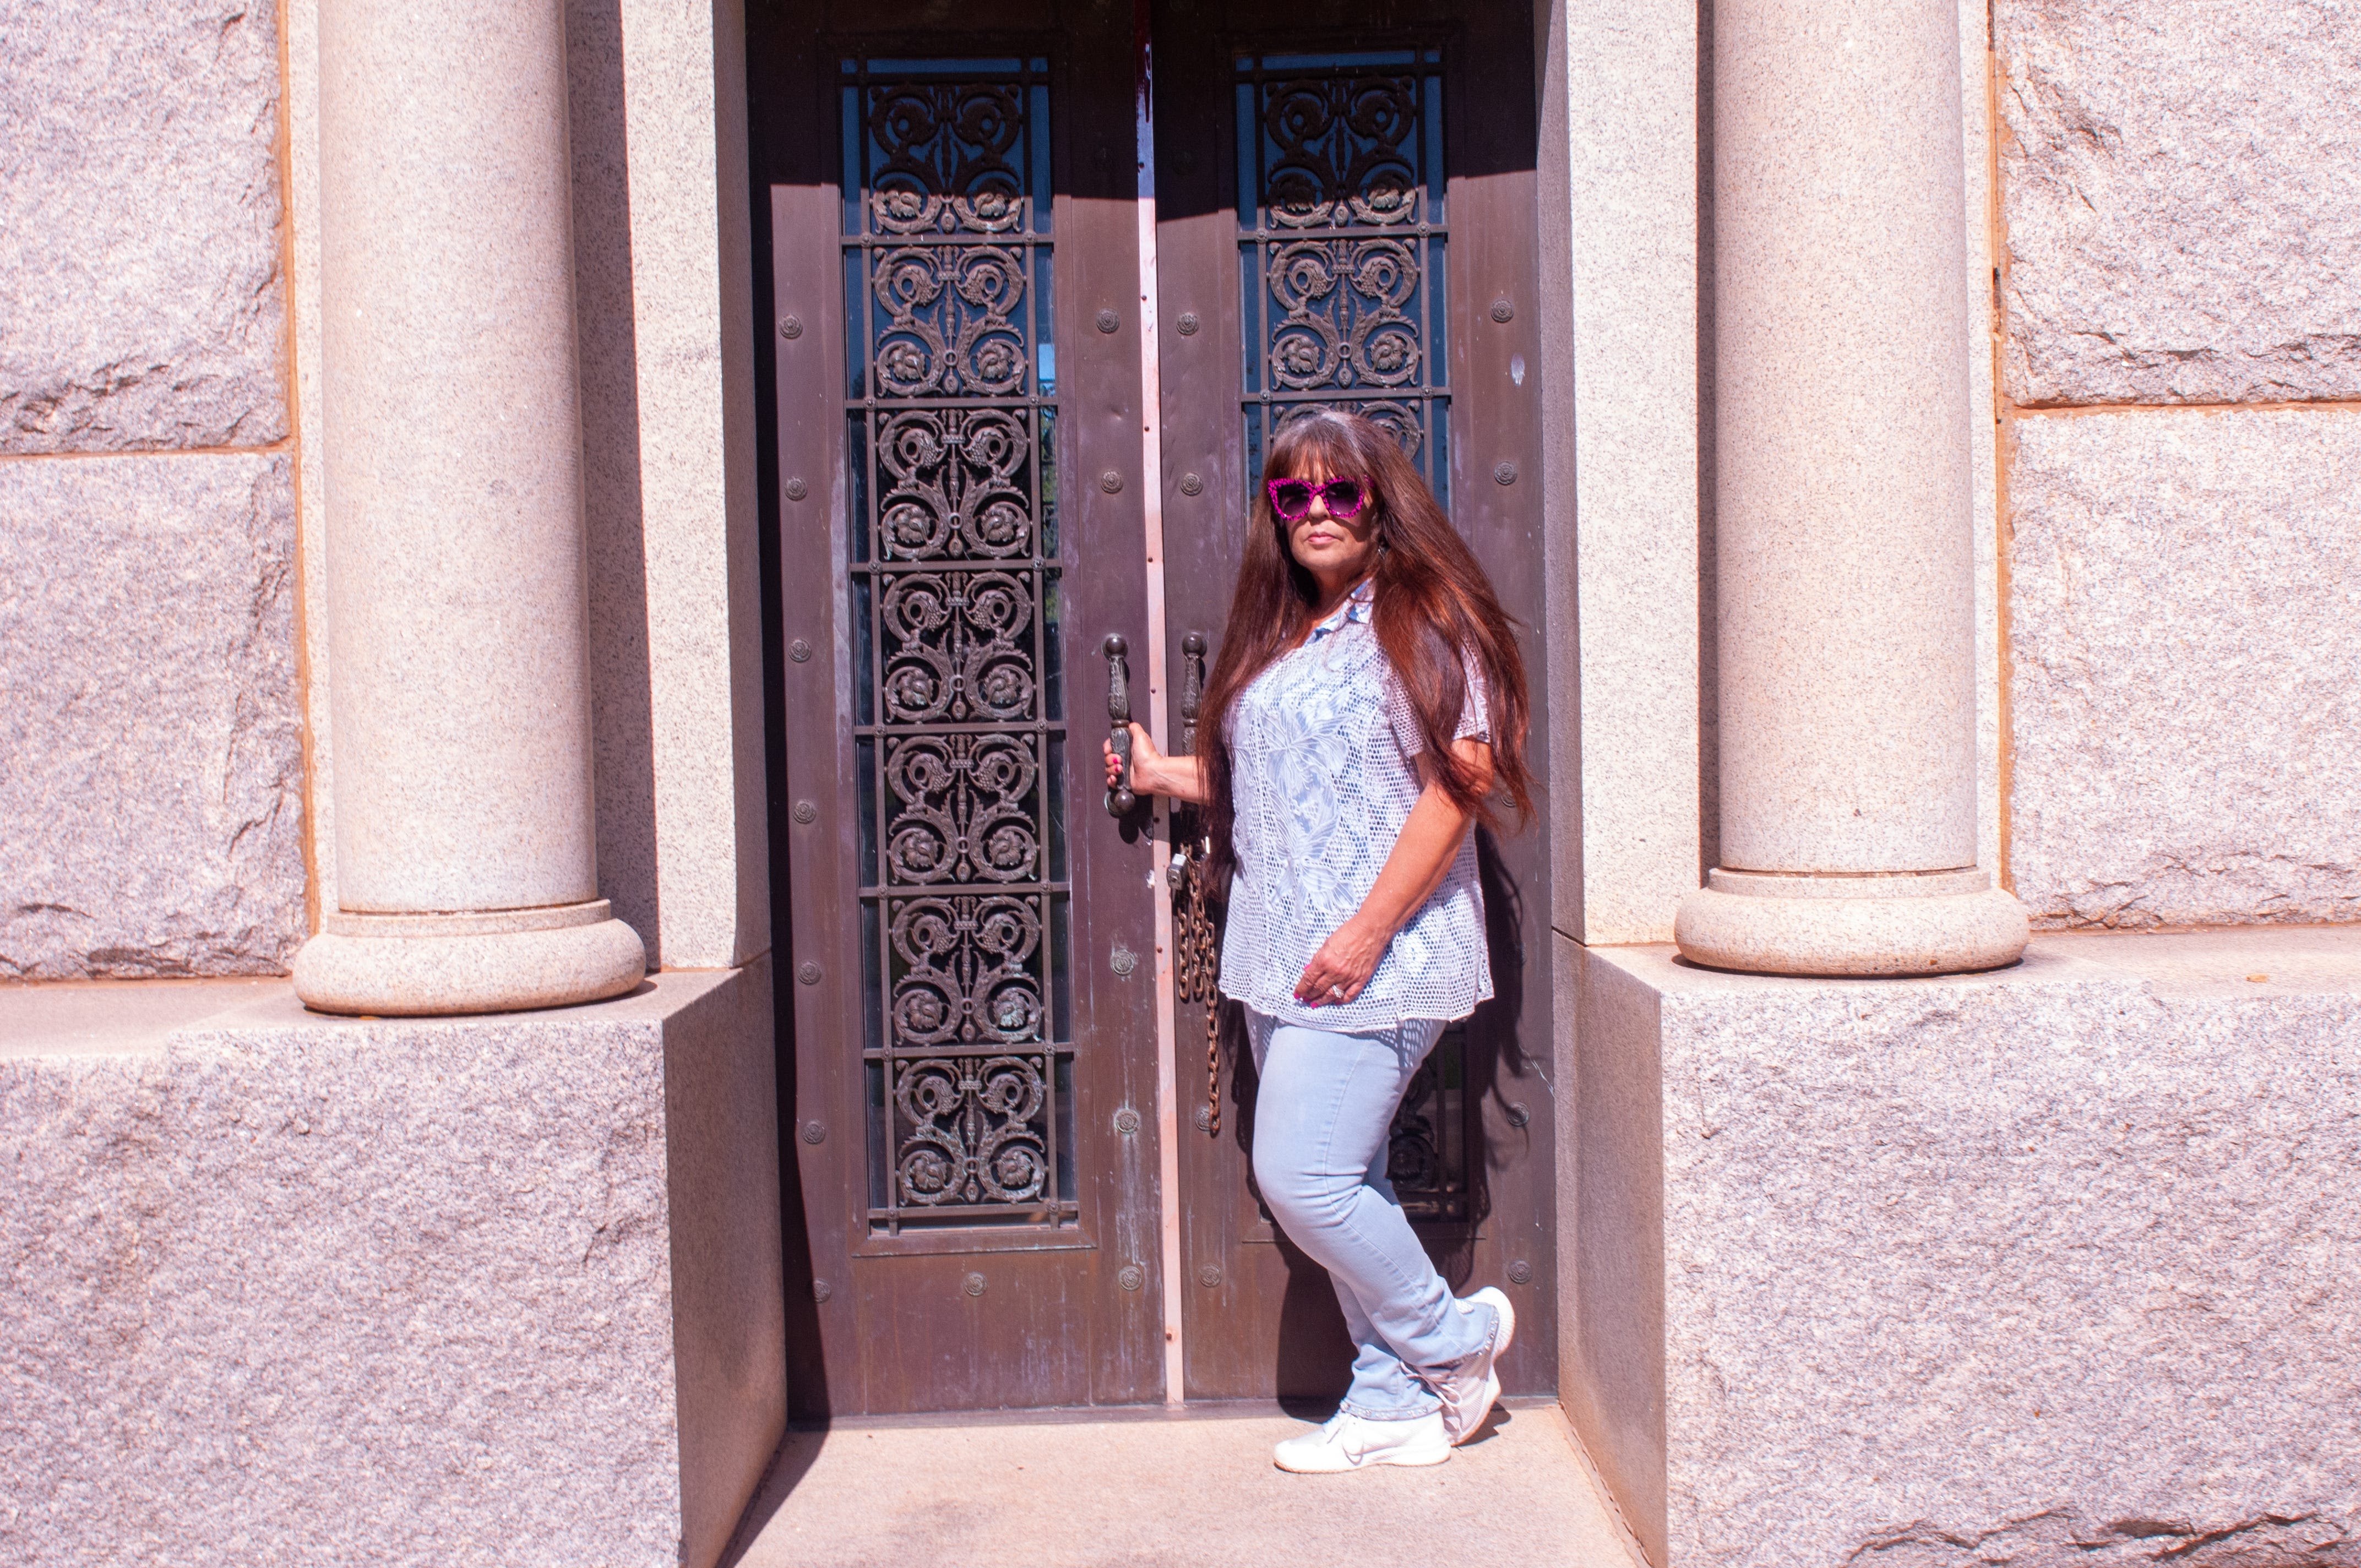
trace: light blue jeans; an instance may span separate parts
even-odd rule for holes
[[[1463,1313],[1419,1242],[1386,1176],[1389,1124],[1417,1070],[1444,1028],[1439,1021],[1415,1020],[1377,1034],[1342,1034],[1288,1025],[1247,1009],[1249,1034],[1259,1075],[1252,1163],[1264,1202],[1290,1240],[1328,1270],[1357,1353],[1343,1410],[1375,1420],[1417,1419],[1435,1411],[1442,1402],[1429,1386],[1486,1351],[1497,1331],[1497,1318],[1488,1305]]]

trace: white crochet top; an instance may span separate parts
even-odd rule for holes
[[[1422,790],[1414,763],[1422,743],[1413,715],[1370,624],[1370,587],[1366,582],[1297,649],[1278,658],[1239,696],[1229,722],[1237,871],[1230,894],[1220,974],[1222,993],[1284,1023],[1344,1033],[1388,1028],[1406,1019],[1459,1020],[1492,994],[1474,835],[1467,834],[1440,886],[1394,937],[1367,988],[1350,1003],[1309,1008],[1294,1001],[1293,989],[1319,947],[1367,899]],[[1458,738],[1488,739],[1486,689],[1471,658]]]

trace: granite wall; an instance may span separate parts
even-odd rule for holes
[[[770,976],[762,960],[733,972],[660,976],[629,997],[574,1009],[481,1019],[357,1021],[308,1015],[282,981],[147,986],[128,1007],[83,987],[0,990],[0,1560],[13,1564],[317,1568],[344,1564],[512,1564],[523,1568],[703,1568],[716,1561],[783,1433],[785,1410]],[[169,1030],[137,1027],[140,1007],[189,1014]]]
[[[2361,734],[2361,411],[2121,411],[2018,422],[2012,475],[2015,891],[2050,924],[2122,926],[2361,920],[2361,795],[2352,769]]]
[[[1993,38],[2000,116],[2001,360],[2010,720],[2008,871],[2038,925],[2128,927],[2361,919],[2361,795],[2345,765],[2361,716],[2348,689],[2361,627],[2361,413],[2344,404],[2361,390],[2361,11],[2320,0],[1997,0]]]
[[[294,667],[294,466],[290,438],[277,12],[248,0],[0,0],[0,270],[10,294],[0,325],[0,979],[270,973],[283,969],[307,929],[301,707]]]
[[[1560,1180],[1574,1207],[1561,1310],[1585,1328],[1566,1378],[1565,1403],[1656,1562],[1727,1568],[2064,1568],[2068,1564],[2347,1568],[2361,1563],[2361,1223],[2349,1179],[2361,1149],[2361,933],[2282,930],[2038,936],[2018,970],[1956,980],[1834,981],[1721,975],[1681,965],[1658,947],[1581,950],[1577,1020],[1560,1068],[1582,1157]]]

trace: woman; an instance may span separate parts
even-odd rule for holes
[[[1329,1271],[1357,1351],[1351,1388],[1332,1420],[1276,1446],[1279,1467],[1306,1473],[1441,1463],[1482,1424],[1500,1389],[1494,1365],[1514,1334],[1513,1309],[1496,1287],[1455,1301],[1421,1247],[1385,1176],[1389,1122],[1441,1030],[1492,994],[1471,824],[1486,817],[1495,787],[1529,811],[1524,675],[1510,625],[1477,564],[1395,442],[1364,417],[1323,410],[1289,422],[1271,445],[1222,647],[1204,696],[1201,733],[1215,738],[1202,758],[1167,758],[1133,725],[1131,786],[1206,806],[1217,857],[1234,870],[1219,985],[1244,1006],[1259,1074],[1252,1160],[1264,1201],[1290,1237]],[[1122,769],[1109,749],[1110,784]]]

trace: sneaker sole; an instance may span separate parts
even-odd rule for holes
[[[1504,1292],[1494,1287],[1486,1287],[1468,1299],[1484,1300],[1495,1310],[1498,1324],[1493,1348],[1493,1366],[1507,1353],[1514,1340],[1516,1314],[1512,1304]],[[1502,1386],[1496,1372],[1488,1367],[1482,1409],[1451,1441],[1454,1448],[1469,1441],[1482,1429],[1500,1397]]]
[[[1373,1456],[1357,1464],[1348,1464],[1333,1466],[1299,1467],[1289,1464],[1274,1455],[1274,1466],[1288,1474],[1307,1475],[1343,1474],[1381,1466],[1428,1467],[1447,1463],[1453,1455],[1448,1446],[1441,1452],[1428,1455]]]

